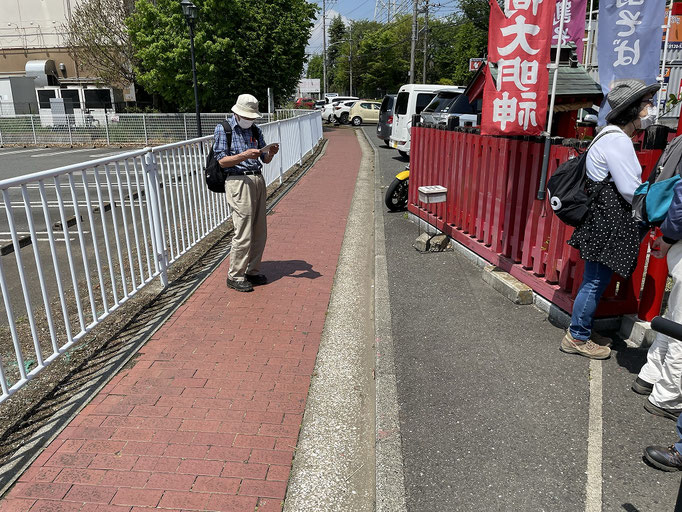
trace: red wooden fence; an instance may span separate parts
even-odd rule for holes
[[[536,141],[486,136],[476,134],[419,127],[411,129],[411,155],[408,209],[485,259],[508,272],[569,313],[582,278],[583,265],[578,252],[566,243],[573,230],[555,217],[547,202],[536,199],[541,170],[544,145]],[[630,279],[615,278],[606,292],[597,313],[600,317],[639,312],[643,316],[651,316],[663,292],[660,282],[661,265],[653,265],[658,275],[647,277],[648,287],[640,298],[645,263],[647,242],[643,242],[638,267]],[[418,202],[418,186],[441,185],[448,189],[447,202],[427,205]],[[574,149],[558,145],[551,145],[549,176],[561,162],[576,154]],[[653,150],[638,153],[645,179],[662,152]]]

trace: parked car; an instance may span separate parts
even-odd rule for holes
[[[316,110],[321,110],[323,109],[326,102],[325,100],[316,100],[313,108]]]
[[[461,94],[464,89],[458,91],[448,90],[442,90],[437,92],[435,97],[431,101],[423,110],[421,114],[422,123],[439,125],[443,119],[444,115],[450,107]]]
[[[395,101],[396,95],[393,94],[385,95],[382,101],[379,113],[379,120],[377,126],[377,137],[382,140],[388,147],[390,144],[390,137],[392,129],[393,117],[393,108]]]
[[[357,100],[360,98],[348,96],[337,96],[335,97],[328,97],[324,100],[326,102],[322,111],[322,119],[328,123],[334,122],[334,109],[335,103],[342,101],[353,100]]]
[[[481,112],[482,108],[482,99],[478,99],[471,102],[467,96],[463,94],[458,94],[444,109],[438,112],[426,112],[426,107],[421,115],[423,122],[438,125],[448,125],[449,119],[454,118],[458,118],[458,125],[461,126],[465,125],[478,126],[478,116]]]
[[[366,100],[359,100],[351,108],[349,114],[350,122],[355,126],[361,126],[362,124],[373,123],[371,124],[378,122],[381,103],[376,101]]]
[[[349,114],[352,107],[356,104],[357,100],[348,100],[346,101],[342,101],[335,103],[333,114],[334,116],[334,120],[336,123],[347,124],[349,120]]]
[[[312,98],[306,97],[304,98],[302,97],[297,99],[295,103],[295,107],[298,109],[312,109],[316,101]]]
[[[410,129],[413,114],[420,114],[423,110],[430,102],[439,90],[450,90],[456,92],[461,92],[464,88],[456,86],[447,86],[432,84],[408,84],[402,86],[399,90],[396,98],[394,110],[394,116],[390,141],[390,146],[398,150],[401,156],[405,158],[409,157],[410,147],[410,138],[409,127]]]

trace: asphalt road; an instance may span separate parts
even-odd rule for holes
[[[602,371],[590,373],[590,360],[561,353],[558,348],[563,331],[549,323],[545,314],[532,306],[516,306],[483,282],[480,270],[457,252],[419,254],[411,246],[419,230],[403,213],[383,212],[405,486],[408,511],[537,511],[566,512],[584,511],[667,512],[673,510],[680,484],[680,473],[663,473],[642,462],[643,448],[650,444],[667,445],[676,440],[673,421],[650,415],[643,408],[643,398],[629,389],[645,358],[646,350],[629,348],[618,339],[612,358],[594,367]],[[588,439],[589,410],[601,398],[602,440],[589,448],[602,467],[595,478],[602,486],[597,502],[587,505]],[[363,128],[379,150],[381,178],[384,188],[407,163],[375,137],[375,126]],[[597,395],[595,383],[602,384]]]
[[[2,147],[0,151],[0,180],[24,175],[54,168],[88,161],[133,150],[135,148],[56,148],[34,147]]]

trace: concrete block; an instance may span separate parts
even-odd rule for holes
[[[628,346],[637,348],[639,347],[646,348],[652,344],[657,334],[651,327],[651,323],[638,319],[636,315],[623,315],[619,333],[623,338]]]
[[[428,252],[430,244],[431,235],[427,233],[422,233],[417,238],[413,244],[413,246],[417,251],[422,252]]]
[[[493,265],[487,265],[482,274],[483,280],[504,296],[516,304],[525,305],[533,304],[533,293],[532,289],[501,269]]]
[[[430,246],[429,248],[430,252],[436,252],[451,251],[453,250],[452,245],[448,236],[443,234],[434,236],[430,240]]]

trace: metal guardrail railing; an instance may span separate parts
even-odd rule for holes
[[[49,109],[40,109],[40,114],[4,116],[0,113],[0,146],[16,144],[84,145],[159,144],[187,140],[198,137],[196,115],[185,113],[157,114],[137,113],[128,114],[111,112],[75,109],[73,114],[56,113]],[[263,123],[311,114],[310,110],[277,109],[274,114],[264,114]],[[202,133],[212,133],[215,126],[231,114],[219,113],[201,114]]]
[[[168,282],[167,271],[179,258],[230,217],[230,210],[224,195],[209,193],[204,182],[203,166],[213,140],[210,136],[125,153],[109,157],[0,181],[1,204],[6,214],[6,225],[0,221],[0,237],[10,237],[12,251],[0,258],[0,288],[6,321],[0,340],[0,404],[157,277],[165,287]],[[271,163],[264,166],[264,177],[268,185],[282,178],[287,171],[303,160],[322,138],[321,118],[317,112],[260,125],[267,142],[281,141],[280,150]]]

